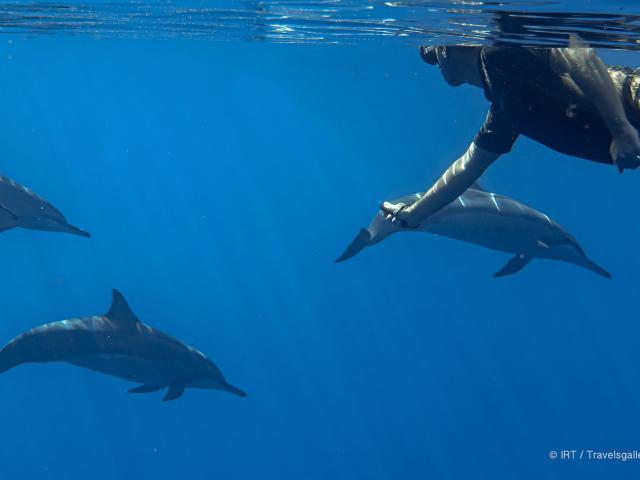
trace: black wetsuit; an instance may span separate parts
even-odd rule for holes
[[[484,87],[485,96],[492,104],[484,123],[474,140],[475,144],[485,150],[499,154],[509,152],[518,135],[522,134],[561,153],[603,163],[612,163],[609,150],[612,139],[609,130],[593,104],[578,90],[553,71],[550,60],[551,49],[524,47],[483,47],[479,56],[479,66]],[[630,123],[640,131],[640,106],[637,95],[632,94],[631,88],[637,88],[637,78],[629,72],[622,83],[625,110]]]

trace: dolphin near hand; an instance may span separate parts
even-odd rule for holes
[[[471,188],[446,207],[425,220],[415,228],[405,228],[387,221],[383,212],[379,211],[366,229],[362,229],[336,262],[342,262],[353,257],[365,248],[379,243],[390,235],[399,232],[426,232],[482,246],[491,249],[510,253],[514,255],[493,277],[500,277],[510,275],[519,271],[535,258],[558,260],[574,264],[589,270],[605,278],[612,278],[608,272],[588,258],[576,239],[560,225],[541,212],[508,197],[489,192],[474,184]],[[393,203],[414,204],[422,194],[414,194],[395,199]]]

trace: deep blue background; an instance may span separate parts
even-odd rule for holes
[[[70,221],[93,232],[93,239],[22,230],[1,234],[0,336],[4,341],[40,323],[107,312],[112,286],[121,289],[140,319],[201,349],[217,363],[230,381],[250,393],[246,400],[216,391],[188,390],[178,402],[162,403],[161,394],[129,395],[129,383],[63,364],[24,365],[0,377],[0,478],[5,479],[112,479],[116,478],[195,479],[463,479],[632,478],[639,464],[550,461],[551,449],[640,449],[640,368],[638,302],[640,177],[634,172],[618,175],[614,168],[565,157],[524,139],[486,175],[485,186],[542,210],[574,232],[590,256],[614,274],[610,282],[572,265],[536,260],[517,276],[496,280],[490,277],[508,258],[503,254],[428,235],[399,235],[343,264],[332,264],[360,227],[367,224],[380,200],[422,189],[466,148],[488,108],[481,91],[468,87],[452,89],[411,48],[362,46],[322,47],[219,43],[193,40],[137,41],[78,38],[4,38],[0,47],[0,172],[32,188],[61,209]],[[639,65],[638,54],[603,53],[605,60]]]

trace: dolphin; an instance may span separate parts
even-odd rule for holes
[[[48,202],[29,189],[6,177],[0,175],[0,232],[17,227],[38,230],[64,232],[85,237],[91,237],[90,233],[68,223],[63,214]]]
[[[366,229],[362,229],[336,262],[341,262],[353,257],[366,247],[377,244],[392,234],[401,231],[415,231],[426,232],[451,238],[482,246],[491,249],[515,254],[493,277],[500,277],[510,275],[519,271],[535,258],[553,259],[571,263],[587,269],[605,278],[611,278],[610,274],[588,258],[576,239],[561,226],[543,213],[508,197],[485,191],[478,184],[474,184],[471,188],[446,207],[425,220],[415,228],[401,227],[386,220],[383,212],[379,211]],[[397,198],[393,203],[413,204],[422,197],[420,193]]]
[[[109,311],[104,315],[70,319],[42,325],[28,331],[11,340],[0,352],[0,374],[22,363],[61,361],[142,384],[128,391],[134,393],[146,393],[168,388],[164,401],[178,399],[186,388],[219,389],[243,397],[247,394],[228,383],[219,368],[202,353],[172,337],[139,321],[120,292],[114,289],[112,293],[112,303]]]

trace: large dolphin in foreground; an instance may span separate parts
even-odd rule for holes
[[[219,389],[244,397],[245,393],[226,382],[224,376],[214,363],[197,350],[139,321],[128,305],[124,297],[117,290],[113,290],[113,300],[109,311],[106,315],[64,320],[39,326],[20,335],[7,344],[0,352],[0,374],[22,363],[61,361],[142,384],[130,390],[131,393],[146,393],[169,387],[164,400],[173,400],[181,396],[186,388]]]
[[[585,268],[603,277],[612,278],[608,272],[587,258],[583,250],[574,237],[546,215],[511,198],[488,192],[475,185],[449,205],[425,220],[415,229],[403,228],[386,220],[383,212],[379,211],[367,229],[362,229],[346,250],[335,262],[339,262],[349,259],[366,247],[379,243],[391,234],[401,231],[418,231],[431,233],[514,254],[502,269],[495,273],[494,277],[506,276],[517,272],[527,265],[533,258],[542,258],[565,261]],[[393,203],[413,204],[421,197],[420,193],[395,199]]]
[[[39,230],[64,232],[85,237],[91,237],[90,233],[69,224],[63,214],[49,203],[29,189],[6,177],[0,175],[0,232],[17,227]]]

